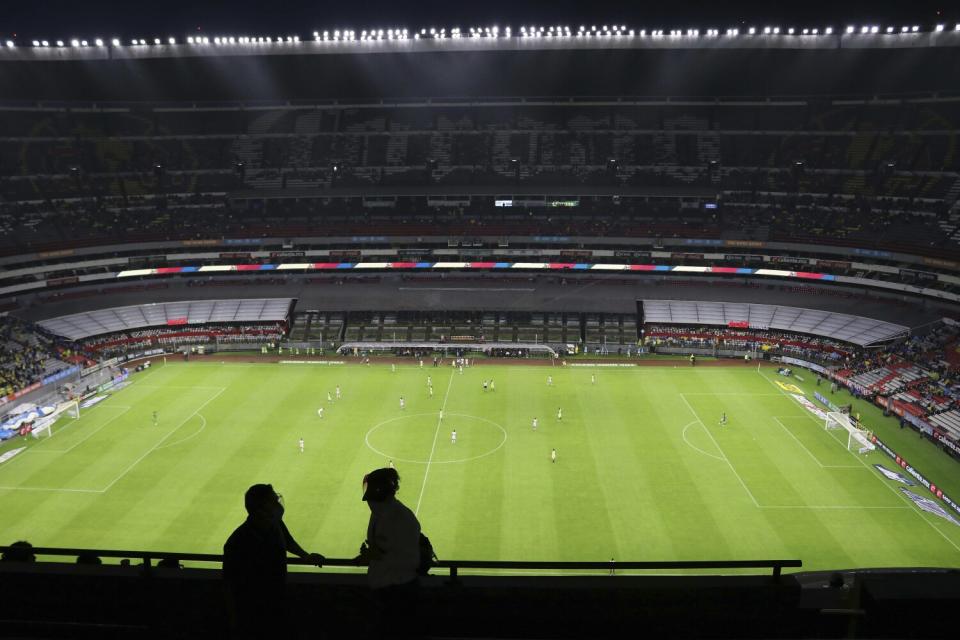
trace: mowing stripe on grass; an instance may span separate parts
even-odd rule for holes
[[[958,551],[960,551],[960,547],[929,520],[916,508],[912,506],[912,502],[885,482],[879,475],[872,473],[870,475],[878,480],[885,487],[894,493],[900,500],[908,503],[908,508],[942,537],[952,546]],[[865,467],[869,470],[869,467],[855,452],[847,451]],[[757,373],[767,380],[767,382],[779,390],[776,384],[765,375],[758,368]],[[811,415],[807,416],[819,426],[820,422]],[[781,391],[782,394],[796,402],[786,391]],[[831,435],[835,441],[835,436]],[[841,441],[837,440],[838,444]]]
[[[679,393],[680,397],[692,413],[697,420],[702,426],[716,447],[723,457],[723,459],[727,464],[751,499],[755,506],[760,506],[757,500],[731,462],[708,429],[697,413],[686,399],[683,393]]]
[[[435,451],[439,430],[442,422],[442,418],[438,416],[438,421],[434,436],[431,451],[426,466],[423,483],[414,513],[418,515],[424,493],[430,468]],[[451,372],[447,388],[440,411],[441,417],[448,400],[453,378],[453,373]]]

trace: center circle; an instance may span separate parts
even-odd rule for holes
[[[441,422],[438,411],[398,416],[379,423],[369,429],[365,437],[366,446],[377,454],[394,461],[415,464],[448,464],[468,462],[491,455],[503,446],[507,438],[506,430],[499,424],[491,420],[473,415],[445,412]],[[452,442],[452,433],[455,429],[457,433],[456,443]]]

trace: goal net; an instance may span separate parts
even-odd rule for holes
[[[59,404],[53,412],[35,421],[31,434],[35,438],[53,436],[54,424],[61,418],[65,416],[72,419],[79,419],[80,415],[80,409],[78,400],[71,400],[66,402]]]
[[[876,447],[871,441],[870,435],[866,430],[859,427],[852,421],[849,415],[838,412],[828,412],[826,417],[825,426],[825,430],[836,429],[843,429],[848,433],[847,448],[849,450],[856,448],[859,453],[864,454],[874,450]]]

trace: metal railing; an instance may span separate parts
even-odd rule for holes
[[[432,564],[432,570],[446,570],[451,580],[457,580],[461,570],[477,569],[514,571],[518,575],[531,570],[580,571],[598,570],[614,574],[619,571],[680,569],[684,570],[739,569],[770,569],[772,578],[778,581],[784,568],[802,568],[802,560],[778,560],[749,560],[657,561],[603,561],[593,562],[441,560]],[[9,550],[22,553],[28,551],[35,556],[53,556],[76,557],[82,555],[92,555],[101,558],[116,558],[142,561],[142,568],[150,569],[156,562],[165,560],[179,563],[183,561],[222,563],[223,556],[218,554],[184,553],[176,552],[36,547],[28,549],[15,547],[0,546],[0,552],[6,554]],[[327,558],[323,562],[323,567],[358,567],[365,566],[353,559]],[[314,565],[312,561],[289,557],[287,561],[288,565]]]

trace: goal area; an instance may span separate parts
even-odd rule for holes
[[[848,432],[847,449],[850,450],[856,448],[859,453],[864,454],[868,453],[876,448],[871,441],[870,435],[866,430],[859,427],[851,420],[850,416],[844,413],[836,412],[830,412],[826,414],[825,426],[825,430],[838,429],[843,429]]]
[[[59,404],[53,412],[37,420],[34,424],[31,434],[34,438],[49,437],[53,435],[54,429],[54,425],[60,418],[65,416],[74,419],[79,419],[80,415],[80,409],[78,400],[71,400]]]

